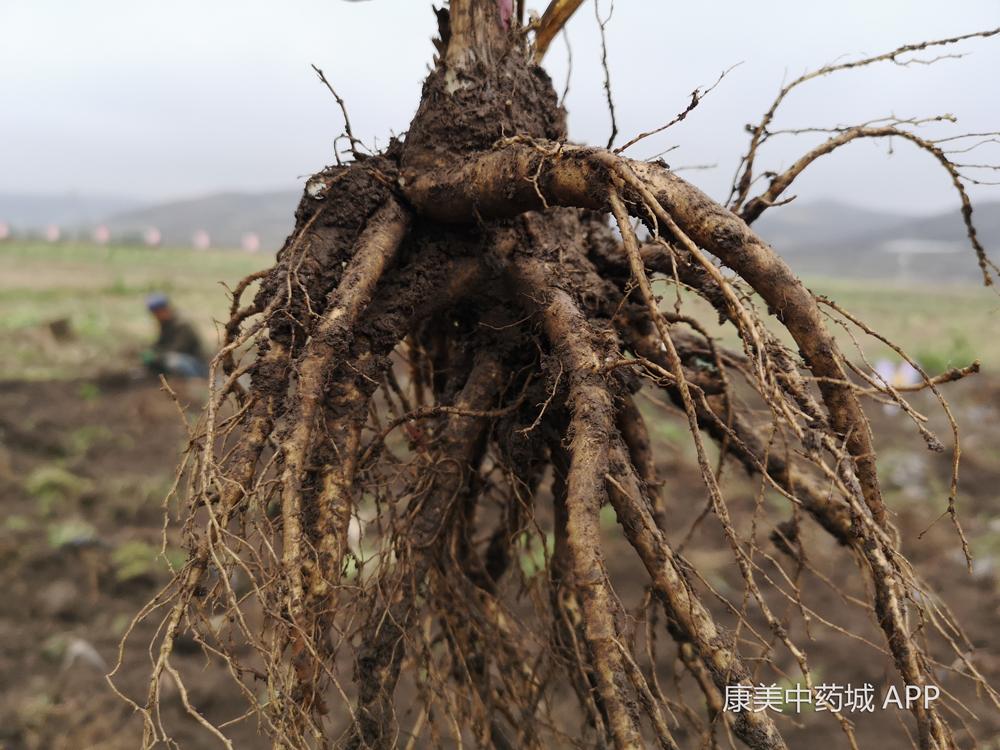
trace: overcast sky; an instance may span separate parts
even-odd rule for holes
[[[0,0],[0,191],[44,193],[86,192],[157,200],[227,190],[285,189],[333,160],[332,139],[341,129],[339,111],[310,69],[310,62],[322,68],[347,102],[355,133],[368,144],[384,144],[391,133],[406,130],[433,52],[434,13],[426,0],[170,0]],[[622,138],[663,123],[684,108],[693,87],[712,83],[723,69],[742,62],[685,122],[629,151],[642,158],[679,144],[666,158],[674,166],[717,164],[715,169],[685,173],[715,197],[724,198],[747,138],[742,125],[758,119],[784,80],[845,55],[875,54],[907,42],[1000,27],[1000,0],[850,0],[834,3],[770,0],[753,4],[742,0],[618,0],[607,31],[612,84]],[[926,66],[883,66],[812,82],[789,98],[775,127],[848,124],[891,114],[907,117],[954,113],[960,120],[949,132],[1000,130],[1000,37],[961,44],[964,57]],[[946,176],[931,158],[899,142],[890,157],[887,143],[857,143],[816,165],[795,185],[801,201],[831,198],[907,212],[939,210],[957,205]],[[593,3],[588,0],[568,26],[574,61],[568,105],[572,140],[604,145],[609,132]],[[780,168],[808,147],[809,140],[791,138],[766,150],[761,167]],[[560,91],[566,74],[566,45],[556,39],[545,62]],[[1000,144],[984,147],[979,158],[1000,161]],[[978,190],[979,199],[1000,199],[1000,188]],[[543,10],[544,0],[527,1]]]

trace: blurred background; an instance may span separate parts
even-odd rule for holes
[[[320,67],[345,101],[355,134],[373,151],[404,135],[432,57],[436,22],[430,4],[406,0],[178,1],[162,4],[130,0],[1,0],[0,10],[0,543],[0,748],[135,748],[140,724],[102,681],[132,616],[185,557],[174,536],[161,534],[163,507],[187,433],[181,414],[143,364],[160,328],[145,307],[150,294],[161,293],[212,354],[229,305],[225,287],[270,264],[293,224],[293,213],[306,177],[335,160],[334,139],[343,127],[340,109],[309,66]],[[813,289],[827,294],[897,342],[933,373],[981,360],[984,372],[947,391],[965,435],[961,505],[977,562],[972,577],[965,573],[946,528],[908,551],[936,568],[931,580],[954,592],[986,651],[996,648],[996,561],[1000,560],[1000,461],[998,297],[983,286],[949,178],[933,158],[906,143],[865,140],[817,162],[795,183],[793,203],[768,212],[757,227]],[[662,157],[717,200],[724,200],[748,140],[744,125],[758,121],[784,82],[839,58],[881,53],[907,43],[1000,26],[997,0],[965,0],[945,6],[932,0],[850,0],[833,5],[779,0],[762,4],[617,1],[606,27],[610,82],[619,134],[615,144],[667,122],[687,105],[692,91],[731,71],[685,121],[629,149],[634,158]],[[952,113],[959,122],[928,124],[919,133],[931,138],[1000,129],[1000,42],[995,36],[948,48],[934,65],[881,65],[814,81],[789,96],[775,128],[835,127],[886,117],[919,118]],[[611,131],[595,5],[589,0],[551,47],[544,64],[569,109],[570,139],[604,146]],[[933,456],[900,414],[875,409],[876,426],[888,495],[902,526],[921,530],[939,516],[947,493],[948,457]],[[983,245],[1000,259],[1000,187],[970,186]],[[758,169],[782,169],[824,137],[813,133],[774,139],[759,154]],[[241,707],[221,702],[216,686],[228,678],[207,670],[192,697],[208,715],[232,718]],[[673,467],[691,466],[681,430],[662,417],[655,439]],[[890,349],[866,342],[863,355],[902,381],[911,376]],[[177,398],[192,420],[207,392],[203,380],[176,381]],[[124,684],[140,694],[145,666],[141,652],[126,661]],[[1000,143],[987,136],[971,162],[1000,163]],[[182,747],[210,746],[193,727]],[[612,4],[601,0],[597,13],[607,19]],[[997,181],[998,173],[982,169],[975,177]],[[249,729],[239,747],[257,746]]]

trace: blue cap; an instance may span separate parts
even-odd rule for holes
[[[169,306],[169,300],[165,294],[159,293],[153,293],[146,298],[146,305],[148,310],[152,312],[158,310],[163,309]]]

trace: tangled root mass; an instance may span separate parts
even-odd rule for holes
[[[812,521],[836,540],[866,583],[869,610],[902,683],[926,685],[941,662],[981,686],[987,703],[1000,704],[969,658],[960,628],[904,557],[881,494],[863,396],[908,406],[899,392],[841,354],[829,323],[864,326],[830,301],[816,297],[747,225],[788,186],[779,182],[755,200],[739,189],[730,210],[715,203],[663,166],[566,143],[564,117],[546,74],[532,62],[522,29],[498,26],[493,2],[455,0],[443,19],[438,59],[405,140],[313,175],[298,206],[295,228],[273,266],[236,288],[224,347],[212,364],[214,388],[185,460],[188,563],[137,619],[161,617],[148,696],[128,699],[146,720],[145,746],[171,742],[157,705],[163,679],[174,679],[190,714],[225,746],[231,742],[190,703],[170,654],[180,633],[192,635],[210,659],[222,661],[275,747],[381,748],[466,742],[481,747],[712,747],[728,735],[755,749],[787,746],[768,712],[723,712],[726,686],[781,680],[778,664],[794,664],[793,681],[815,686],[806,646],[791,637],[795,620],[828,623],[803,605],[797,584],[810,565],[799,529]],[[717,594],[671,540],[681,538],[670,508],[691,498],[664,497],[640,399],[670,407],[686,420],[700,468],[706,509],[745,586],[741,603]],[[771,524],[769,549],[735,525],[718,477],[721,463],[733,461],[758,478],[763,491],[787,499],[788,517]],[[623,603],[608,573],[601,519],[610,507],[647,593],[636,612]],[[727,350],[679,305],[663,304],[652,283],[704,298],[740,337],[741,350]],[[958,747],[942,708],[915,705],[911,738],[921,749]],[[656,673],[674,663],[690,678],[686,691],[665,691]],[[927,389],[971,373],[969,369],[923,378]],[[855,742],[849,718],[832,711],[852,746]],[[932,448],[944,446],[916,419]]]

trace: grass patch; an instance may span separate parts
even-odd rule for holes
[[[990,289],[972,284],[901,283],[896,281],[819,278],[808,278],[805,285],[816,293],[830,298],[857,318],[899,346],[934,375],[948,368],[968,365],[978,358],[986,371],[1000,370],[1000,338],[994,334],[1000,325],[1000,298]],[[741,346],[731,325],[719,326],[717,314],[707,303],[691,294],[685,292],[682,296],[684,312],[696,318],[726,345],[741,350]],[[895,361],[900,359],[890,348],[859,330],[852,330],[866,358],[872,362],[885,356]],[[850,335],[840,326],[829,320],[830,329],[847,357],[860,362],[860,357]],[[665,308],[672,306],[676,297],[673,287],[659,280],[655,285]],[[766,321],[774,331],[782,330],[776,320],[767,315]],[[763,317],[768,307],[758,298],[753,299]],[[781,331],[781,338],[795,350],[795,345],[787,334]]]
[[[186,561],[186,553],[182,550],[174,548],[167,548],[165,555],[161,555],[160,549],[143,541],[128,541],[115,548],[111,555],[111,560],[115,578],[120,584],[139,579],[153,579],[180,569]]]
[[[271,256],[217,250],[153,249],[138,247],[0,242],[0,274],[5,282],[0,291],[0,342],[6,355],[0,365],[0,379],[43,379],[77,377],[138,365],[138,353],[155,338],[156,326],[144,310],[144,296],[155,290],[169,294],[182,314],[198,328],[210,349],[219,341],[214,321],[226,319],[229,299],[222,284],[233,286],[240,278],[271,263]],[[990,290],[974,285],[902,284],[896,281],[811,278],[805,281],[815,292],[826,295],[901,346],[934,373],[979,358],[987,370],[1000,367],[1000,338],[992,334],[1000,323],[1000,300]],[[685,309],[728,345],[740,347],[731,326],[718,327],[716,314],[705,302],[683,294]],[[896,357],[883,344],[859,334],[867,358]],[[57,342],[47,325],[58,319],[68,319],[73,338]],[[848,355],[859,360],[849,336],[838,326],[831,327]],[[656,283],[667,307],[673,304],[674,292],[663,282]],[[767,309],[758,299],[758,310]]]
[[[35,502],[41,515],[46,516],[60,509],[68,503],[77,500],[85,494],[93,490],[93,484],[89,479],[76,475],[59,465],[54,463],[40,465],[30,473],[24,481],[24,489]]]
[[[83,520],[75,518],[70,518],[51,524],[47,529],[47,537],[49,545],[55,549],[78,546],[94,543],[98,538],[97,529],[91,524]]]
[[[226,318],[229,301],[223,283],[231,287],[246,275],[273,262],[269,255],[249,255],[231,251],[203,251],[132,247],[0,242],[0,276],[5,280],[0,292],[0,343],[6,354],[0,365],[0,379],[53,379],[81,377],[138,366],[138,355],[156,336],[156,325],[144,309],[144,297],[154,290],[169,294],[182,315],[198,328],[208,349],[219,342],[214,320]],[[68,320],[70,337],[59,341],[49,329],[50,322]]]

